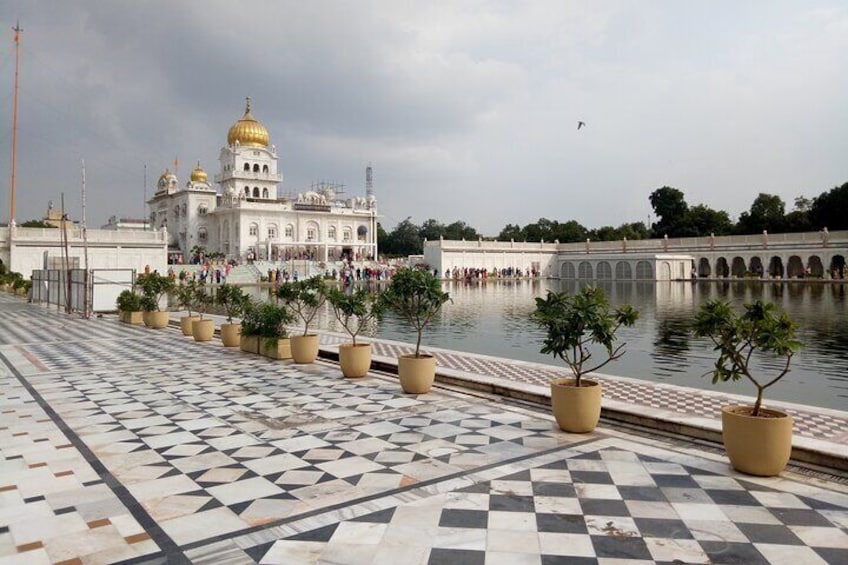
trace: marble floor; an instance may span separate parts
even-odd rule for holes
[[[334,364],[293,365],[223,348],[219,342],[196,343],[173,328],[155,331],[121,324],[111,317],[82,320],[0,293],[0,564],[59,563],[425,563],[536,564],[571,563],[848,563],[848,484],[844,477],[788,471],[776,478],[753,478],[733,472],[720,449],[681,438],[667,438],[602,426],[593,434],[575,435],[559,432],[546,410],[510,403],[498,397],[437,388],[425,395],[404,395],[394,377],[376,374],[357,380],[344,379]]]

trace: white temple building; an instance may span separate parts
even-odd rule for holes
[[[364,260],[377,257],[377,205],[373,190],[370,166],[366,171],[366,195],[343,199],[340,185],[321,183],[310,190],[290,197],[281,196],[278,191],[284,177],[278,163],[277,148],[271,144],[268,130],[252,116],[249,97],[244,115],[229,129],[226,146],[220,150],[219,173],[214,176],[214,185],[209,183],[208,176],[198,163],[185,186],[180,186],[175,174],[166,170],[159,179],[154,196],[149,200],[151,225],[155,229],[168,228],[170,257],[182,256],[187,263],[196,248],[203,248],[206,254],[220,252],[228,259],[249,260],[254,259],[273,260],[308,259],[327,262],[343,259]]]

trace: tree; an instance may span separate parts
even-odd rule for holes
[[[507,224],[501,231],[497,237],[497,241],[508,241],[512,240],[517,241],[521,241],[526,238],[520,226],[511,224]]]
[[[445,239],[455,240],[459,240],[463,239],[468,240],[476,240],[479,236],[478,232],[473,227],[469,226],[463,221],[456,221],[444,227],[444,235]]]
[[[421,226],[419,233],[420,238],[430,241],[436,241],[445,234],[445,225],[432,218],[425,221]],[[445,235],[446,240],[448,239]]]
[[[386,238],[382,245],[383,252],[388,255],[401,256],[420,254],[423,252],[422,238],[419,234],[420,228],[411,222],[411,217],[397,224],[395,228]]]
[[[779,196],[760,193],[755,199],[749,212],[743,212],[740,216],[737,226],[737,232],[744,234],[757,234],[763,231],[776,232],[783,231],[785,220],[785,204]]]
[[[683,192],[673,187],[664,186],[651,193],[649,199],[658,221],[652,224],[653,237],[678,237],[685,234],[681,233],[681,229],[685,224],[688,214],[688,205],[685,200]]]
[[[589,231],[581,224],[575,220],[571,220],[563,224],[557,224],[554,229],[553,238],[561,242],[574,242],[585,241]],[[547,239],[545,241],[553,241]]]
[[[814,199],[810,212],[810,219],[813,229],[822,229],[826,227],[830,230],[835,230],[848,229],[848,194],[848,181],[841,186],[835,187],[828,192],[824,192]]]
[[[733,229],[733,223],[730,218],[728,213],[724,211],[716,211],[705,205],[701,204],[689,208],[688,219],[687,224],[692,228],[694,236],[706,236],[711,234],[720,235],[727,235],[732,233]]]

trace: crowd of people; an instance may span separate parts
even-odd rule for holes
[[[444,272],[444,279],[463,280],[485,280],[489,278],[538,278],[541,274],[536,268],[528,268],[524,269],[511,267],[507,267],[500,269],[494,268],[490,270],[485,268],[463,268],[455,267],[451,270],[447,268]],[[439,277],[438,271],[434,269],[434,276]]]

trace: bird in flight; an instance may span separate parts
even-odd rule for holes
[[[582,121],[578,121],[577,130],[580,130],[581,128],[586,126],[586,123]]]

